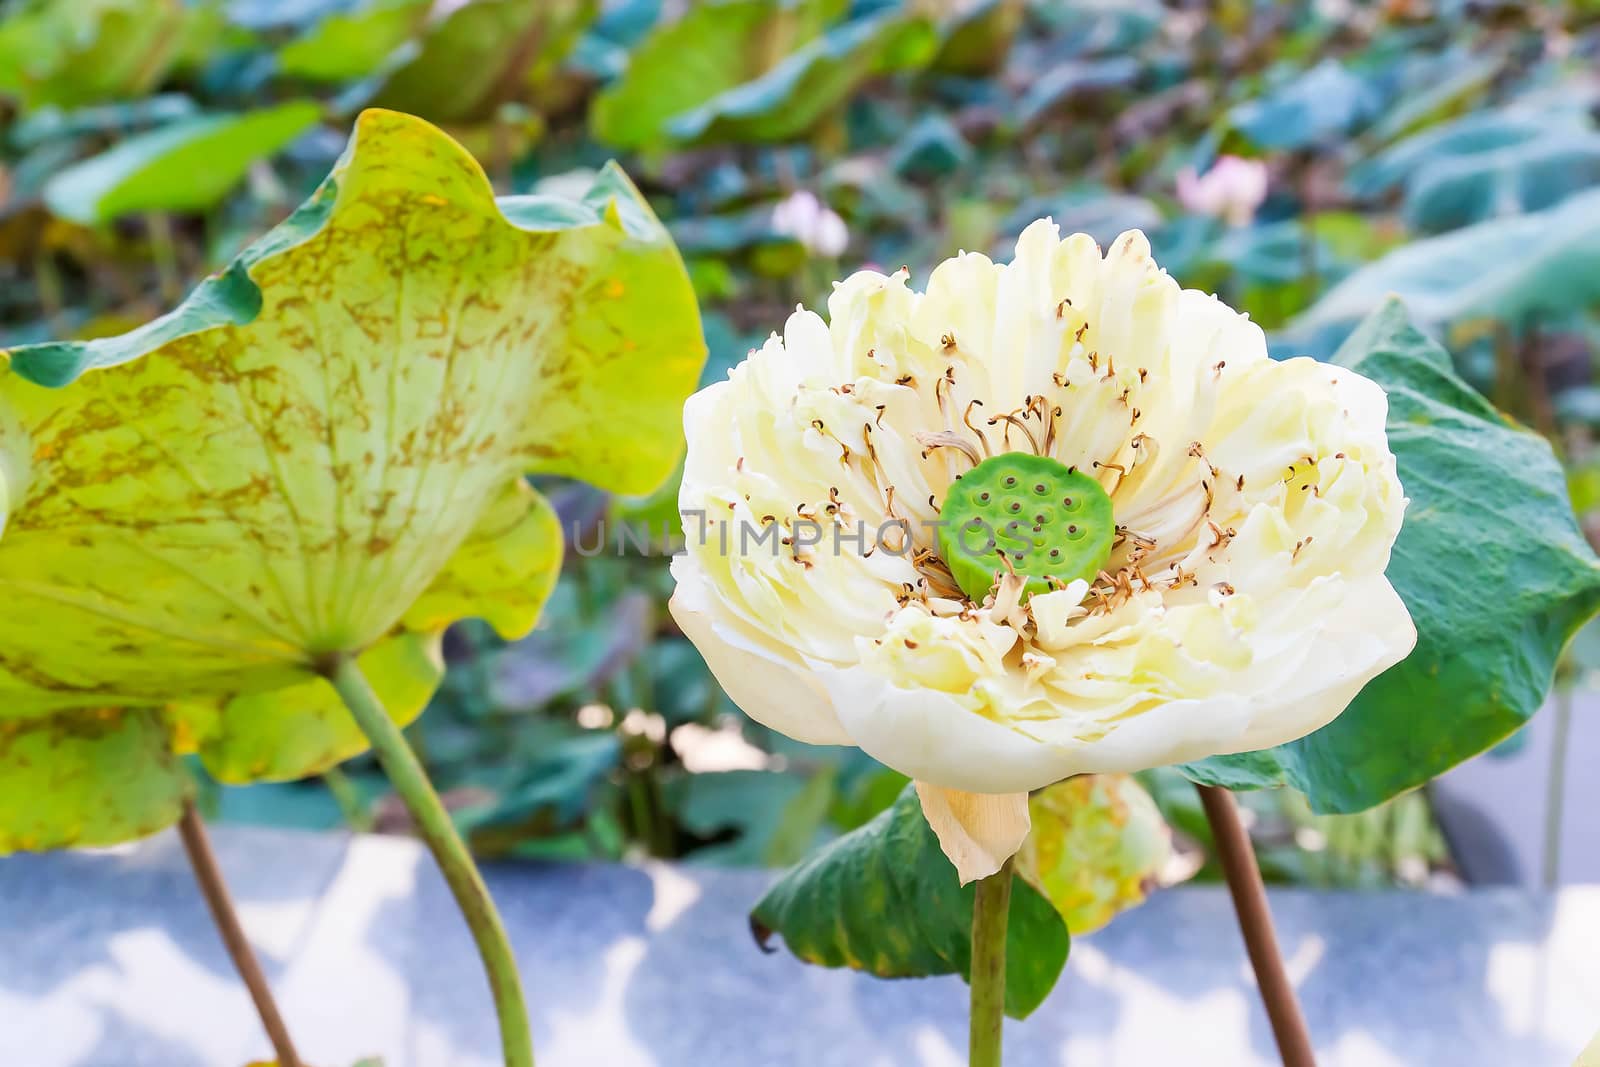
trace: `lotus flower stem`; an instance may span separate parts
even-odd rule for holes
[[[1014,859],[1007,859],[998,872],[977,882],[973,913],[970,978],[969,1067],[1000,1067],[1004,1016],[1006,967],[1006,943]]]
[[[1284,967],[1256,857],[1231,792],[1225,788],[1197,785],[1231,894],[1245,944],[1284,1067],[1316,1067],[1306,1023]]]
[[[278,1067],[303,1067],[260,964],[244,932],[204,826],[192,799],[186,798],[178,826],[182,842],[196,879],[234,966],[250,995],[273,1049]]]
[[[534,1058],[531,1033],[518,971],[504,925],[466,845],[452,823],[448,813],[404,735],[386,711],[353,658],[345,656],[335,659],[325,672],[373,747],[386,774],[410,813],[421,836],[438,863],[474,938],[489,979],[499,1023],[505,1067],[533,1067]]]

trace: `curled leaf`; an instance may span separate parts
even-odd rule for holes
[[[609,168],[580,202],[530,196],[497,202],[478,164],[442,132],[409,115],[369,110],[334,171],[307,203],[169,314],[120,337],[11,349],[0,372],[0,582],[9,608],[0,625],[0,722],[48,713],[69,724],[73,709],[180,707],[184,741],[230,780],[299,777],[361,748],[318,671],[339,655],[377,656],[373,681],[402,719],[419,711],[432,687],[424,646],[453,619],[478,614],[509,638],[531,629],[561,558],[554,513],[522,480],[530,472],[567,474],[622,493],[647,492],[671,472],[681,449],[680,409],[705,358],[690,285],[672,243],[625,177]]]

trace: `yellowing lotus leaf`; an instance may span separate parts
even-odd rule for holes
[[[1031,830],[1018,857],[1018,872],[1053,904],[1074,936],[1081,936],[1103,927],[1117,914],[1142,902],[1170,854],[1172,837],[1154,801],[1133,776],[1126,774],[1079,775],[1030,795]]]
[[[25,718],[0,718],[0,856],[12,851],[107,845],[154,832],[177,820],[186,783],[179,762],[171,749],[169,727],[162,710],[154,708],[81,708],[48,716]]]
[[[241,781],[311,774],[366,747],[318,668],[355,654],[397,720],[420,712],[439,675],[432,639],[453,620],[476,614],[510,638],[532,628],[561,560],[561,533],[550,508],[524,481],[525,473],[563,473],[621,493],[648,492],[671,472],[681,451],[680,411],[705,358],[692,292],[676,250],[635,189],[612,167],[580,202],[530,196],[497,201],[478,164],[442,132],[412,116],[369,110],[333,172],[307,203],[169,314],[118,338],[22,347],[0,355],[0,663],[0,727],[71,733],[103,708],[163,708],[173,747],[197,750],[222,778]]]
[[[244,692],[222,701],[209,701],[173,708],[179,748],[196,747],[211,776],[226,783],[294,780],[326,769],[367,749],[368,743],[330,684],[319,676],[284,688],[261,692]],[[360,654],[357,663],[376,689],[391,717],[404,726],[420,714],[444,673],[437,631],[424,633],[399,631]]]

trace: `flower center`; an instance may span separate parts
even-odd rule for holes
[[[1107,565],[1116,533],[1111,498],[1096,480],[1049,457],[1011,451],[984,460],[952,482],[941,509],[936,536],[939,549],[960,589],[974,602],[981,602],[1006,572],[1025,578],[1024,597],[1082,579],[1091,582]]]

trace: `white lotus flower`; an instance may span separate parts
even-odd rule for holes
[[[771,224],[774,231],[800,242],[810,254],[835,259],[844,252],[848,244],[848,229],[843,219],[813,194],[802,190],[794,193],[777,204],[773,210]]]
[[[1386,395],[1365,377],[1309,359],[1269,361],[1261,329],[1211,296],[1182,289],[1153,263],[1143,234],[1123,233],[1106,256],[1087,234],[1060,240],[1054,223],[1040,220],[1023,232],[1010,266],[967,253],[939,265],[923,294],[907,288],[908,274],[857,273],[834,289],[828,322],[800,308],[765,346],[686,405],[688,452],[680,499],[691,544],[674,562],[673,614],[734,701],[752,717],[802,742],[855,745],[917,781],[925,812],[964,881],[994,872],[1028,831],[1027,792],[1079,773],[1129,771],[1276,745],[1323,727],[1373,678],[1410,652],[1416,631],[1384,572],[1406,505],[1385,435]]]
[[[1191,167],[1182,168],[1176,177],[1176,190],[1179,201],[1188,211],[1223,218],[1231,225],[1242,226],[1250,222],[1266,197],[1268,186],[1268,170],[1264,161],[1223,154],[1202,176]]]

